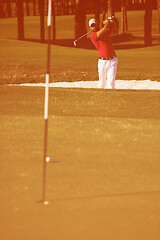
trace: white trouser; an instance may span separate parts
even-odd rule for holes
[[[118,60],[116,56],[115,58],[114,58],[110,60],[105,60],[99,59],[98,62],[98,69],[99,77],[98,88],[106,88],[106,81],[107,83],[107,88],[110,89],[114,89],[115,87],[115,82],[117,67]]]

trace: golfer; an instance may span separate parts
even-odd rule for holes
[[[107,83],[107,88],[110,89],[114,89],[115,87],[115,82],[117,67],[117,62],[118,62],[113,45],[112,44],[110,36],[111,30],[111,25],[112,23],[108,19],[103,21],[103,27],[99,30],[98,31],[97,25],[97,21],[94,19],[90,19],[89,24],[90,29],[91,27],[92,33],[90,37],[93,44],[94,44],[98,51],[99,56],[98,65],[99,80],[98,84],[98,88],[106,88],[106,81]]]

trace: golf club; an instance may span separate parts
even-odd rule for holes
[[[80,37],[74,41],[74,46],[78,45],[77,44],[77,41],[81,39],[85,36],[89,34],[89,33],[93,31],[91,29],[90,31]],[[107,18],[109,19],[108,20],[111,22],[113,22],[113,19],[116,17],[112,16]]]
[[[89,34],[89,33],[93,31],[91,29],[90,31],[80,37],[74,41],[74,46],[78,45],[77,44],[76,42],[81,39],[85,36]]]

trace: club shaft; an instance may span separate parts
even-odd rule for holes
[[[78,41],[79,40],[90,33],[92,30],[88,32],[77,39],[74,41]]]

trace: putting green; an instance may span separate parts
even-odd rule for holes
[[[160,205],[159,179],[160,169],[159,157],[160,129],[159,99],[160,95],[159,91],[95,90],[83,89],[50,89],[48,141],[48,155],[52,159],[47,165],[46,199],[50,205],[44,205],[40,202],[42,195],[43,149],[44,125],[43,115],[44,95],[44,88],[14,87],[0,86],[0,105],[1,109],[0,128],[1,135],[0,142],[1,147],[0,176],[0,189],[1,223],[0,238],[16,240],[48,239],[63,240],[76,239],[80,240],[97,239],[104,240],[108,239],[139,240],[159,240],[160,231],[159,227],[160,219],[159,215]]]

